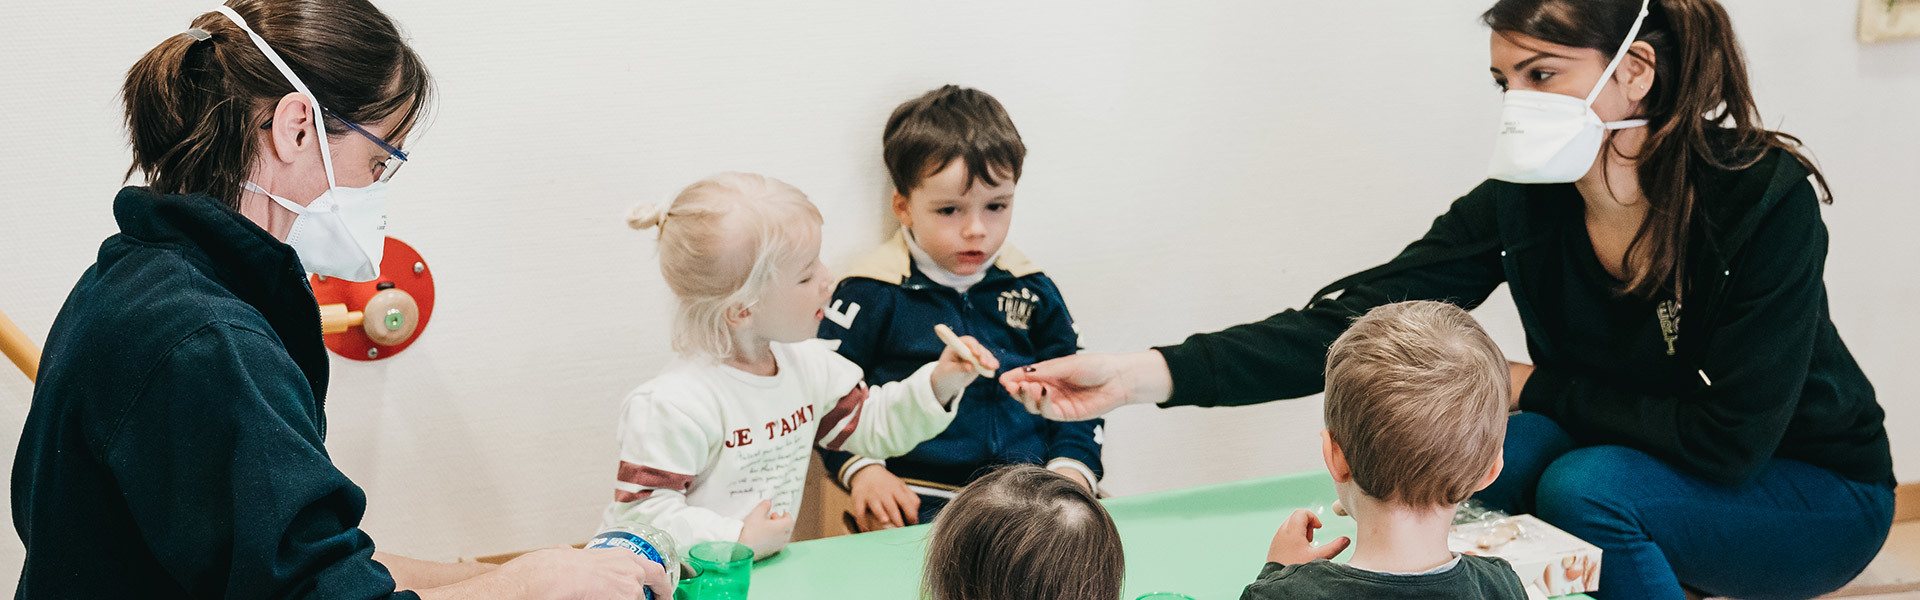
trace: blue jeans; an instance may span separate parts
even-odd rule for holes
[[[1599,598],[1684,599],[1683,585],[1703,592],[1752,600],[1811,597],[1840,588],[1863,570],[1880,549],[1890,530],[1895,496],[1888,486],[1851,481],[1824,469],[1793,460],[1772,459],[1756,478],[1739,486],[1718,485],[1684,472],[1644,452],[1621,446],[1578,446],[1551,418],[1524,412],[1509,418],[1504,454],[1505,469],[1494,484],[1475,496],[1492,507],[1514,514],[1531,513],[1603,550]]]

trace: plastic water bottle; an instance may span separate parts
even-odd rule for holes
[[[585,548],[617,548],[626,550],[663,566],[668,577],[677,582],[680,575],[678,551],[673,538],[663,530],[639,523],[625,523],[606,528],[597,534],[586,544]],[[669,600],[663,598],[657,599],[650,588],[643,592],[646,600]]]

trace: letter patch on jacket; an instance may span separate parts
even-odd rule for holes
[[[831,305],[823,311],[826,318],[844,329],[851,329],[853,322],[860,310],[860,305],[842,300],[834,300]]]

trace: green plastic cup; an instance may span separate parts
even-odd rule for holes
[[[676,600],[747,600],[754,553],[748,546],[730,541],[709,541],[696,544],[688,550],[685,564],[696,573],[694,577],[680,581],[674,596]]]

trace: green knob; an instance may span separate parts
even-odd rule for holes
[[[397,331],[403,328],[405,320],[404,316],[398,308],[388,310],[385,316],[384,321],[386,328],[390,331]]]

